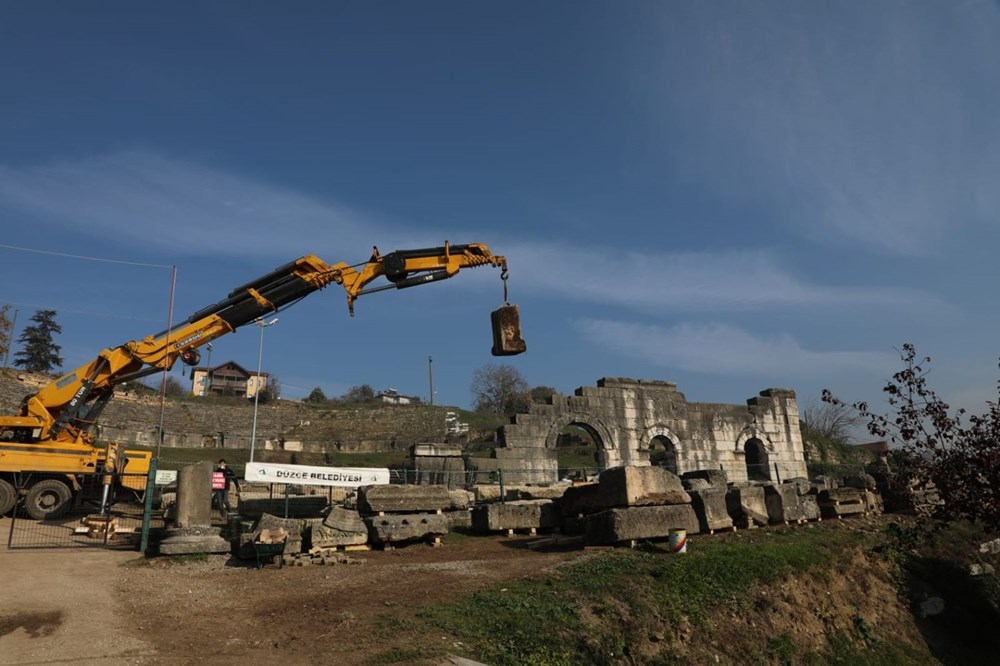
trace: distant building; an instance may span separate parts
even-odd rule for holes
[[[234,361],[230,361],[213,367],[196,367],[191,370],[192,394],[196,396],[216,395],[225,396],[241,396],[252,399],[260,389],[266,388],[269,377],[268,373],[262,373],[250,372]]]
[[[419,403],[421,398],[417,397],[400,394],[395,388],[389,388],[375,396],[377,400],[385,404],[405,405]]]

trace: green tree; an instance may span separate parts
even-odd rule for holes
[[[305,400],[305,402],[309,403],[318,404],[322,404],[328,402],[328,400],[324,392],[319,386],[313,389]]]
[[[474,398],[474,408],[476,412],[506,416],[512,416],[517,413],[526,411],[531,401],[529,386],[516,368],[505,364],[488,364],[475,370],[471,387]]]
[[[168,376],[163,390],[165,395],[171,397],[179,397],[184,395],[185,391],[184,387],[178,379]]]
[[[55,321],[56,311],[52,310],[38,310],[31,319],[34,324],[26,327],[17,341],[22,344],[22,349],[15,354],[16,359],[14,364],[30,372],[45,373],[51,373],[61,367],[63,360],[60,356],[61,347],[53,342],[53,334],[61,334],[61,326]]]
[[[532,402],[542,404],[548,404],[551,398],[556,395],[559,395],[555,388],[546,386],[536,386],[530,389],[530,398]]]
[[[375,398],[375,391],[368,383],[363,385],[355,386],[350,389],[341,397],[341,402],[350,403],[362,404],[372,402]]]
[[[882,414],[872,410],[866,402],[857,402],[850,406],[867,422],[868,431],[874,436],[890,440],[900,447],[893,458],[896,464],[898,486],[907,487],[910,479],[920,482],[930,480],[936,485],[943,501],[942,517],[977,520],[994,530],[1000,529],[1000,402],[988,402],[985,414],[967,416],[965,409],[952,410],[926,383],[930,357],[918,359],[914,345],[905,344],[901,353],[903,368],[894,374],[883,388],[890,410],[890,414]],[[835,405],[846,404],[824,389],[823,401]]]

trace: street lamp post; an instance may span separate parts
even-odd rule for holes
[[[249,461],[253,463],[254,457],[259,396],[261,388],[260,381],[262,366],[263,334],[264,328],[278,323],[278,318],[277,317],[265,322],[261,317],[254,322],[260,329],[260,336],[258,362],[258,369],[254,397],[254,405],[252,431]]]
[[[206,348],[208,353],[207,358],[206,378],[203,380],[205,383],[202,393],[202,398],[210,395],[212,391],[212,372],[211,357],[213,348],[211,343],[207,343]]]

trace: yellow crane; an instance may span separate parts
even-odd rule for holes
[[[117,385],[171,368],[178,359],[191,366],[200,362],[198,348],[266,315],[285,308],[332,283],[343,286],[351,316],[358,296],[387,289],[402,289],[450,278],[466,267],[491,266],[500,268],[504,286],[504,306],[493,312],[493,355],[513,355],[525,351],[517,308],[506,303],[507,260],[482,244],[446,245],[442,247],[396,251],[382,256],[376,247],[370,259],[359,265],[329,264],[314,255],[303,256],[231,291],[226,298],[197,312],[169,330],[103,350],[94,360],[56,379],[24,399],[16,416],[0,416],[0,516],[8,512],[22,499],[25,512],[35,519],[58,517],[84,494],[82,475],[104,473],[102,508],[107,500],[112,473],[127,474],[123,483],[140,492],[145,486],[141,475],[148,472],[151,454],[144,451],[124,451],[116,442],[97,447],[93,428]],[[383,276],[390,284],[365,288]]]

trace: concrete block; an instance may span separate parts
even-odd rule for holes
[[[677,504],[690,503],[691,499],[683,487],[680,478],[664,468],[652,467],[623,466],[607,470],[600,475],[598,483],[570,487],[564,492],[561,504],[563,515],[570,516],[594,513],[617,507]]]
[[[447,487],[440,486],[397,485],[361,486],[358,495],[358,507],[362,515],[372,515],[380,513],[425,512],[441,511],[449,509],[452,501]]]
[[[694,479],[682,478],[682,485],[687,491],[700,490],[706,490],[712,487],[710,483],[705,479],[695,478]]]
[[[818,498],[821,505],[827,503],[863,503],[862,491],[856,488],[850,487],[844,487],[835,489],[822,491],[818,494]]]
[[[398,514],[368,517],[364,519],[369,529],[369,537],[373,542],[382,543],[393,543],[441,536],[448,533],[447,518],[442,514]]]
[[[707,532],[716,530],[729,529],[733,527],[733,520],[729,515],[727,509],[725,488],[709,488],[711,489],[689,491],[691,502],[699,523],[700,531]]]
[[[178,473],[176,499],[176,518],[175,522],[177,527],[203,526],[211,524],[212,502],[212,491],[211,487],[213,464],[209,461],[202,462],[184,467]]]
[[[600,512],[608,508],[604,503],[598,483],[573,486],[566,489],[560,502],[561,512],[566,516],[575,516]]]
[[[809,494],[805,495],[799,495],[799,501],[803,519],[808,520],[815,520],[820,518],[822,514],[821,513],[816,494]]]
[[[821,515],[825,518],[830,518],[841,517],[847,515],[863,514],[865,511],[865,507],[863,503],[844,503],[842,504],[820,504]]]
[[[688,471],[682,474],[682,479],[700,479],[708,482],[711,487],[726,488],[728,483],[728,479],[726,473],[722,469],[708,469]]]
[[[466,468],[464,459],[460,457],[441,457],[419,456],[414,458],[414,464],[416,472],[416,484],[421,485],[443,485],[451,488],[463,486],[466,482]]]
[[[586,520],[586,543],[593,545],[608,545],[638,539],[654,539],[667,537],[671,529],[684,529],[693,534],[699,532],[699,524],[693,507],[689,504],[652,506],[612,509],[588,516]]]
[[[562,497],[566,490],[573,485],[569,482],[558,482],[552,484],[540,485],[519,486],[515,488],[518,500],[547,499],[558,499]]]
[[[800,503],[797,484],[772,484],[764,486],[765,500],[769,522],[774,523],[781,523],[805,519]]]
[[[474,507],[472,514],[472,521],[473,529],[480,532],[491,532],[518,529],[535,529],[556,527],[560,525],[561,519],[556,506],[551,500],[529,500],[497,504],[482,505]]]
[[[416,444],[413,448],[413,455],[417,456],[440,457],[438,456],[455,457],[461,457],[463,453],[461,446],[452,444]]]
[[[450,504],[448,510],[455,511],[464,510],[470,508],[475,502],[475,497],[473,493],[469,491],[461,489],[453,489],[449,491]]]
[[[765,498],[764,488],[760,486],[740,486],[727,489],[726,500],[727,511],[734,522],[739,527],[766,526],[769,522]]]
[[[806,479],[802,478],[803,479],[796,479],[785,482],[795,486],[798,495],[802,496],[816,492],[812,488],[812,483]]]
[[[472,509],[459,510],[447,511],[443,513],[446,519],[449,531],[454,531],[459,529],[466,530],[472,529]]]

